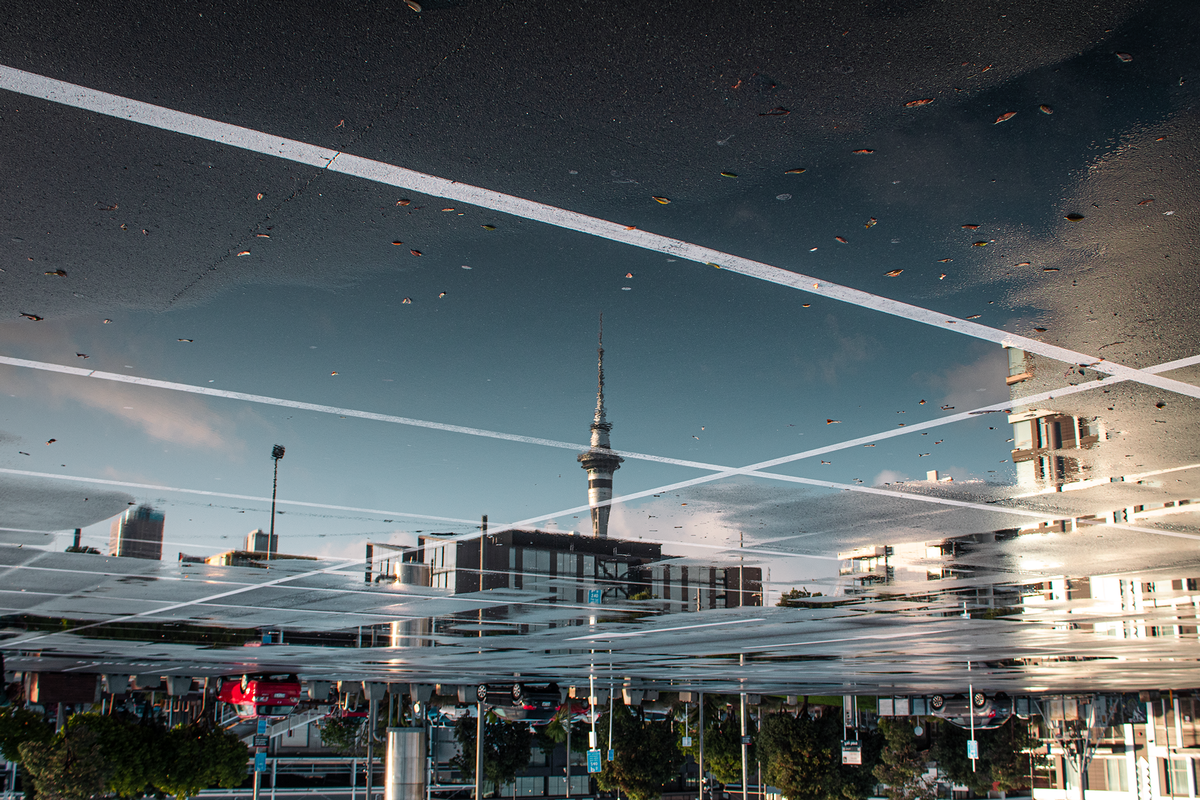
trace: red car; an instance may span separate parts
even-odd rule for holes
[[[221,684],[218,690],[217,699],[236,706],[239,717],[246,719],[285,717],[291,714],[300,702],[301,686],[298,676],[291,674],[265,675],[243,676],[240,682],[226,681]]]

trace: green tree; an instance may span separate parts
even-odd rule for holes
[[[1038,743],[1030,734],[1028,724],[1012,717],[1001,728],[976,731],[980,757],[977,761],[974,770],[967,756],[967,744],[970,738],[970,732],[945,721],[940,725],[930,754],[945,775],[956,783],[968,786],[979,795],[991,790],[1008,792],[1028,786],[1032,758],[1040,765],[1042,759],[1028,752]]]
[[[231,788],[238,786],[246,779],[250,749],[233,734],[212,728],[202,722],[177,727],[167,732],[163,742],[164,759],[162,770],[155,776],[154,787],[162,792],[173,795],[182,800],[197,795],[202,789],[214,787]]]
[[[529,765],[533,740],[533,733],[527,724],[519,722],[504,722],[493,718],[485,718],[484,735],[484,779],[496,787],[513,782],[517,772]],[[470,779],[474,778],[475,764],[476,718],[464,716],[455,724],[455,734],[460,746],[460,753],[451,760],[452,765]]]
[[[780,607],[809,607],[809,605],[798,601],[805,598],[818,597],[823,596],[821,592],[811,592],[805,587],[800,588],[793,588],[786,592],[782,593],[779,600],[776,605]]]
[[[935,797],[935,789],[922,780],[928,759],[928,752],[918,750],[911,722],[901,719],[879,719],[879,728],[884,738],[884,746],[880,756],[880,763],[875,766],[874,774],[886,787],[886,795],[892,800],[922,800]]]
[[[669,721],[645,721],[634,716],[623,703],[613,705],[612,713],[612,738],[607,741],[608,749],[615,750],[615,761],[605,761],[597,780],[599,787],[606,791],[619,790],[631,800],[654,800],[661,796],[664,784],[677,775],[685,757],[678,747],[678,741]],[[597,727],[607,734],[609,722],[607,712],[597,722]]]
[[[166,731],[161,725],[135,722],[118,716],[105,716],[97,714],[77,714],[70,718],[64,728],[69,731],[84,727],[95,735],[103,759],[109,766],[106,782],[106,792],[124,797],[138,796],[152,787],[164,763],[163,741]]]
[[[54,735],[54,728],[40,715],[16,706],[0,707],[0,753],[7,761],[20,762],[19,745],[28,742],[45,744],[50,742]]]
[[[829,713],[813,719],[802,711],[796,717],[786,713],[771,714],[764,718],[758,740],[760,756],[764,765],[764,780],[777,787],[791,800],[858,800],[872,795],[875,782],[873,772],[881,748],[878,735],[871,732],[862,732],[863,765],[842,765],[840,741],[844,733],[839,715]]]
[[[101,754],[96,735],[83,725],[72,729],[65,729],[48,741],[25,741],[18,746],[20,760],[29,776],[35,781],[37,797],[47,800],[85,800],[104,793],[109,768]]]
[[[740,783],[742,776],[741,768],[742,762],[740,719],[736,713],[729,713],[724,719],[720,719],[714,707],[712,714],[706,707],[705,742],[705,769],[723,784]],[[756,756],[753,743],[747,750],[747,764],[755,764]],[[698,753],[698,742],[694,741],[693,747],[688,751],[694,755]],[[752,725],[748,724],[746,729],[750,735],[754,733]]]
[[[319,725],[320,736],[323,744],[334,749],[342,755],[357,756],[366,755],[366,734],[367,728],[362,717],[349,717],[332,715],[325,718]]]

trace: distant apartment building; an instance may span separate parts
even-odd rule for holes
[[[126,511],[112,522],[110,532],[110,555],[120,557],[128,557],[152,560],[161,560],[165,515],[148,505],[142,505]]]
[[[269,534],[261,529],[255,529],[247,534],[246,538],[245,551],[255,553],[278,553],[278,534],[273,533]]]

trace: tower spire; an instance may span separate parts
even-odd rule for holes
[[[608,502],[612,499],[613,474],[624,460],[612,452],[609,434],[613,425],[607,421],[604,402],[603,331],[603,316],[601,312],[598,345],[598,385],[596,409],[591,427],[590,446],[588,450],[578,455],[577,459],[588,474],[588,493],[594,537],[606,539],[610,507]]]

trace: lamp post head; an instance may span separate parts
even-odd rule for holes
[[[272,458],[277,461],[283,458],[285,454],[285,447],[277,444],[273,446],[272,453]]]

